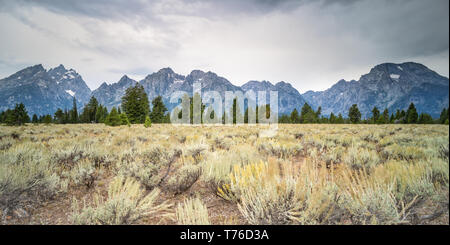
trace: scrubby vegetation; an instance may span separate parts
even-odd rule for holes
[[[117,127],[111,127],[101,124],[67,125],[42,125],[28,124],[17,127],[0,126],[0,223],[6,224],[305,224],[448,224],[449,182],[449,128],[445,125],[308,125],[279,125],[278,132],[270,137],[262,137],[263,126],[172,126],[168,124],[155,124],[147,128],[140,124],[129,125],[116,117]],[[313,110],[303,113],[309,117],[313,117]],[[163,115],[163,113],[149,115],[152,119]]]

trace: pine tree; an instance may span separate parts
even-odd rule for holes
[[[76,98],[74,96],[73,101],[73,106],[71,111],[71,115],[70,122],[73,123],[77,123],[79,122],[77,106],[76,102]]]
[[[231,109],[231,113],[229,113],[233,115],[233,124],[236,124],[237,122],[237,118],[241,116],[242,116],[240,111],[240,106],[238,106],[237,102],[237,98],[234,98],[233,100],[233,104]],[[245,123],[245,119],[244,117],[244,121]]]
[[[97,120],[98,123],[104,123],[106,119],[107,115],[108,117],[108,112],[106,106],[104,106],[100,104],[99,105],[97,109],[96,116],[95,116]],[[118,114],[120,114],[119,112]]]
[[[395,117],[393,113],[392,113],[389,121],[391,124],[394,123],[395,119]]]
[[[125,113],[121,113],[120,116],[121,121],[121,125],[126,125],[131,126],[128,118]]]
[[[49,115],[44,115],[42,118],[42,123],[48,124],[52,123],[52,116],[48,114]]]
[[[16,124],[16,118],[14,110],[8,109],[5,113],[5,115],[3,117],[3,122],[10,126],[12,126]]]
[[[145,120],[144,126],[147,127],[145,128],[151,127],[152,122],[149,116],[147,116]]]
[[[387,108],[383,111],[383,112],[381,116],[379,118],[377,122],[379,124],[385,124],[389,123],[389,112]]]
[[[447,113],[449,113],[448,108],[444,108],[440,115],[439,122],[441,124],[445,124],[445,123],[448,119],[449,118],[449,114]]]
[[[7,110],[5,117],[5,122],[6,124],[11,126],[14,125],[22,125],[26,123],[30,122],[30,119],[27,112],[25,107],[23,103],[19,103],[21,104],[16,104],[14,110]]]
[[[301,110],[300,119],[300,123],[314,123],[315,121],[316,115],[314,112],[314,110],[310,107],[308,103],[305,103],[302,108]]]
[[[343,117],[341,113],[339,113],[338,116],[337,120],[336,118],[336,123],[339,124],[343,124],[345,122]]]
[[[38,118],[36,114],[33,114],[32,119],[32,121],[30,121],[34,124],[38,124],[39,123]]]
[[[294,108],[294,109],[291,113],[290,118],[290,122],[294,124],[300,123],[300,119],[299,114],[296,108]]]
[[[395,115],[395,120],[399,120],[401,118],[400,111],[398,108]]]
[[[413,103],[411,103],[406,113],[406,123],[411,124],[417,123],[418,119],[418,114],[415,107]]]
[[[377,123],[379,119],[380,115],[380,112],[376,106],[375,106],[372,111],[372,117],[370,121],[372,122],[370,123]]]
[[[353,104],[349,110],[349,118],[351,123],[355,124],[360,122],[361,120],[361,114],[357,106],[357,104]]]
[[[134,124],[139,123],[144,123],[146,116],[148,116],[150,112],[149,103],[148,98],[143,86],[137,83],[135,87],[130,87],[126,90],[125,94],[122,98],[122,109],[126,114],[130,122]]]
[[[92,96],[87,106],[89,110],[89,122],[97,122],[96,116],[98,105],[99,104],[96,98]]]
[[[319,105],[318,109],[315,114],[316,114],[316,117],[317,119],[320,118],[322,111],[321,105],[320,107]]]
[[[161,96],[157,96],[152,102],[152,111],[150,114],[150,118],[153,123],[162,123],[164,120],[165,113],[167,110],[166,106],[164,104]]]
[[[62,109],[58,108],[56,112],[54,114],[54,122],[58,124],[62,124],[64,120],[64,111],[63,113]]]
[[[286,114],[282,114],[279,118],[279,123],[286,124],[293,123],[291,122],[291,118],[290,116]],[[245,121],[246,123],[248,122],[246,121]]]
[[[121,119],[118,113],[116,108],[114,107],[113,107],[107,118],[105,120],[105,124],[109,126],[120,126],[122,123]]]
[[[332,113],[330,114],[329,123],[332,124],[336,123],[336,116]]]
[[[98,122],[95,117],[97,112],[98,104],[99,104],[97,100],[94,96],[92,96],[89,102],[83,109],[83,111],[80,117],[80,121],[84,123],[87,123]]]
[[[407,123],[406,113],[403,109],[400,113],[400,115],[399,120],[403,123]]]
[[[431,124],[433,123],[433,119],[430,114],[425,113],[421,113],[419,117],[418,122],[420,124]]]

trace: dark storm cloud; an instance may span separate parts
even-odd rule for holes
[[[313,3],[319,3],[324,6],[329,5],[349,5],[362,0],[184,0],[180,1],[152,0],[145,1],[139,0],[98,0],[94,1],[90,0],[65,1],[57,0],[42,0],[38,1],[32,0],[16,0],[14,4],[3,4],[5,9],[12,7],[16,7],[39,6],[58,13],[70,14],[87,16],[95,18],[118,19],[154,19],[155,11],[163,10],[168,14],[180,14],[195,15],[213,18],[220,18],[220,15],[237,14],[243,13],[254,14],[268,13],[274,11],[290,11],[302,5]],[[189,7],[199,7],[210,12],[200,12],[192,11],[188,8],[180,9],[175,7],[181,2]],[[2,0],[1,2],[7,2],[7,0]]]
[[[26,62],[73,63],[77,66],[86,67],[86,77],[95,80],[92,85],[107,80],[116,81],[120,72],[142,76],[146,73],[168,66],[180,69],[179,73],[186,73],[193,69],[211,69],[239,84],[251,79],[268,79],[274,81],[284,80],[293,83],[300,90],[326,88],[340,79],[357,79],[372,66],[382,62],[400,62],[411,61],[422,62],[448,77],[449,27],[449,0],[443,0],[258,0],[155,0],[151,1],[135,0],[81,0],[73,1],[51,0],[0,0],[0,31],[7,32],[0,42],[0,59],[11,64],[1,64],[9,67]]]
[[[382,8],[367,8],[360,2],[375,2],[370,0],[249,0],[245,1],[239,0],[185,0],[177,1],[155,0],[151,1],[131,0],[79,0],[75,1],[45,0],[38,1],[30,0],[17,0],[12,3],[8,1],[2,1],[4,12],[11,8],[31,6],[40,6],[57,13],[87,16],[93,18],[108,19],[127,22],[137,28],[144,23],[153,23],[165,29],[163,17],[171,14],[178,15],[197,16],[214,19],[227,18],[231,15],[242,14],[254,15],[265,14],[276,11],[293,11],[302,6],[310,4],[320,4],[325,12],[337,5],[341,8],[343,16],[336,16],[335,20],[343,30],[353,30],[354,34],[373,41],[386,48],[389,52],[414,55],[427,55],[439,53],[448,49],[448,10],[449,0],[420,1],[403,0],[375,1],[381,3]],[[19,16],[28,25],[37,28],[33,23]],[[181,2],[184,7],[179,7]]]

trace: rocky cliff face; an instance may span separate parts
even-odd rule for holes
[[[88,102],[90,97],[91,91],[89,87],[88,87],[83,79],[75,70],[71,69],[67,70],[62,64],[57,67],[49,70],[48,73],[51,78],[56,81],[57,85],[60,87],[70,95],[76,97],[78,106],[82,106]]]
[[[105,106],[110,110],[114,107],[119,107],[121,103],[121,99],[125,93],[126,89],[132,86],[135,86],[137,82],[125,75],[118,82],[109,85],[105,83],[101,84],[101,86],[92,92],[91,96],[94,96],[99,102],[101,104]]]
[[[40,115],[47,114],[53,114],[58,108],[70,110],[73,106],[73,98],[76,98],[78,108],[82,108],[84,104],[88,101],[91,91],[82,78],[75,70],[71,69],[67,70],[63,65],[53,68],[48,71],[44,69],[42,65],[36,65],[24,69],[6,78],[0,80],[0,111],[15,107],[15,103],[24,103],[30,116],[34,114]]]
[[[270,91],[278,91],[278,114],[286,114],[291,113],[295,107],[298,111],[304,105],[305,101],[302,95],[294,88],[288,83],[284,82],[280,82],[274,85],[267,81],[257,82],[259,81],[250,81],[241,87],[244,91],[253,90],[256,94],[260,91],[266,91],[266,99],[268,104]]]
[[[24,69],[6,78],[0,80],[0,111],[15,107],[15,103],[24,103],[30,116],[34,114],[40,115],[45,114],[53,114],[58,108],[67,109],[71,109],[73,104],[73,96],[65,90],[78,91],[76,87],[70,87],[67,80],[56,80],[44,69],[42,65],[36,65]]]
[[[406,109],[412,101],[419,112],[425,112],[429,113],[434,117],[438,117],[444,107],[448,107],[449,93],[449,79],[442,76],[422,65],[417,63],[408,62],[400,64],[386,63],[375,66],[368,74],[364,75],[357,81],[349,81],[341,80],[330,88],[324,91],[318,92],[309,91],[303,94],[304,98],[315,107],[321,106],[324,115],[328,115],[332,112],[335,114],[341,113],[346,116],[352,104],[357,104],[363,116],[367,118],[371,116],[371,111],[374,106],[378,107],[381,111],[388,107],[390,112],[394,112],[398,109]]]

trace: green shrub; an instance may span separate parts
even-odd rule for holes
[[[148,115],[145,119],[145,121],[144,125],[146,128],[151,127],[152,122],[151,121],[150,117]]]

